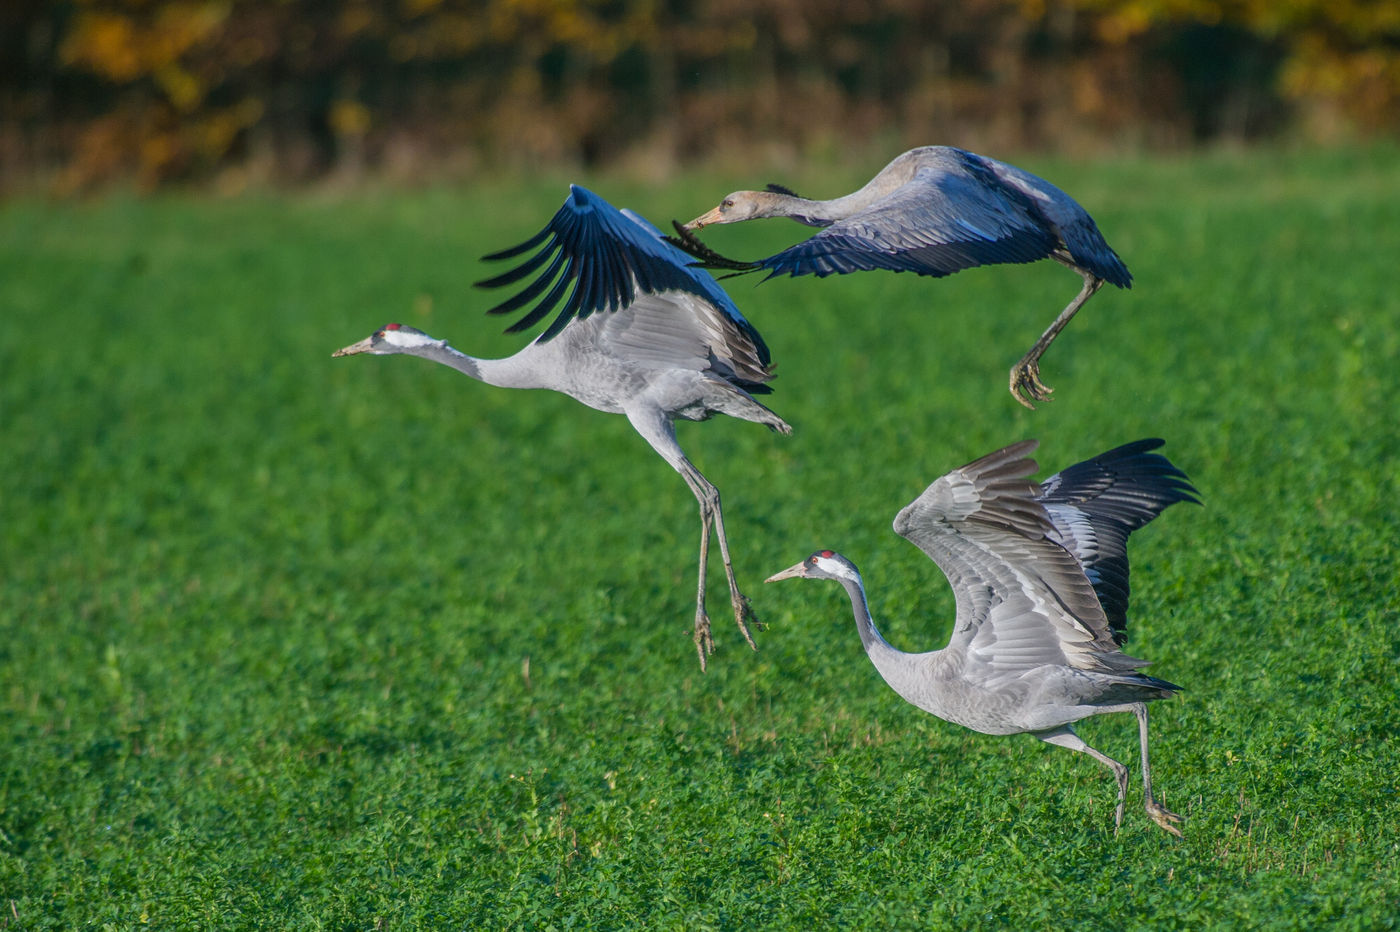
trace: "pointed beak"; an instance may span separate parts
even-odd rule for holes
[[[706,226],[724,222],[719,207],[716,207],[685,225],[685,229],[689,231],[697,230]]]
[[[371,351],[373,337],[368,337],[358,342],[337,350],[332,354],[332,358],[354,355]]]
[[[806,576],[806,562],[802,561],[767,578],[764,583],[769,583],[790,578],[800,578]]]

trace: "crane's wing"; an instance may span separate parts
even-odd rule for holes
[[[1106,241],[1093,219],[1081,205],[1061,189],[1042,178],[1013,165],[973,153],[963,153],[967,158],[979,162],[1004,184],[1017,190],[1030,199],[1034,210],[1057,228],[1067,250],[1074,261],[1094,274],[1121,288],[1131,288],[1132,277],[1126,266]]]
[[[591,341],[613,355],[641,368],[706,370],[753,393],[767,393],[772,390],[766,384],[773,376],[766,349],[753,328],[742,324],[713,302],[687,291],[674,290],[638,296],[633,302],[613,313],[598,314],[570,325],[564,338]]]
[[[1183,472],[1162,455],[1151,452],[1164,445],[1161,439],[1144,439],[1115,448],[1092,459],[1069,467],[1043,481],[1039,498],[1054,528],[1054,538],[1077,557],[1097,595],[1116,643],[1126,641],[1126,615],[1130,592],[1127,537],[1176,502],[1199,502],[1196,491]]]
[[[680,290],[704,298],[748,331],[767,363],[767,348],[713,277],[703,270],[690,267],[690,256],[665,241],[659,230],[631,211],[622,211],[582,186],[571,185],[569,197],[542,231],[517,246],[484,257],[489,261],[508,259],[539,250],[508,272],[478,283],[479,287],[496,288],[531,279],[517,294],[487,311],[493,314],[512,313],[535,303],[508,331],[513,333],[529,328],[552,313],[557,314],[539,338],[542,342],[553,338],[571,321],[604,311],[616,311],[633,303],[638,295]]]
[[[948,649],[988,675],[1012,674],[1048,663],[1116,673],[1126,672],[1146,664],[1119,653],[1094,590],[1074,555],[1054,540],[1055,528],[1044,506],[1037,499],[1039,486],[1028,478],[1038,467],[1028,456],[1037,443],[1027,440],[1007,447],[939,478],[895,517],[894,530],[915,544],[942,569],[956,593],[957,617]]]
[[[825,276],[863,270],[882,269],[939,277],[978,265],[1031,262],[1047,257],[1059,244],[1057,238],[1039,223],[1022,200],[1009,196],[988,170],[974,163],[960,163],[956,169],[948,164],[925,165],[917,170],[911,179],[861,212],[834,223],[803,242],[756,263],[773,277],[780,274]]]

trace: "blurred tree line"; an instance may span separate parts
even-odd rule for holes
[[[1395,131],[1400,124],[1400,6],[1396,0],[365,0],[6,0],[0,4],[0,184],[44,175],[65,191],[130,177],[149,187],[172,181],[260,178],[297,180],[364,170],[407,176],[471,171],[479,166],[618,163],[660,170],[700,158],[751,157],[760,147],[836,151],[877,141],[887,150],[939,141],[992,150],[1157,147],[1289,135],[1316,140]]]

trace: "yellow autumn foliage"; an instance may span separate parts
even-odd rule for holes
[[[663,145],[679,158],[726,146],[756,133],[795,146],[862,141],[882,133],[912,144],[959,132],[969,141],[1015,146],[1074,145],[1079,137],[1180,144],[1226,132],[1244,138],[1308,121],[1372,132],[1400,131],[1400,3],[1389,0],[800,0],[352,0],[333,4],[300,0],[76,0],[66,5],[37,4],[18,28],[32,30],[31,41],[6,47],[40,50],[18,73],[83,75],[67,135],[68,177],[100,179],[126,170],[149,182],[206,175],[254,152],[305,176],[330,167],[343,143],[366,165],[423,147],[505,153],[510,160],[617,159],[629,144]],[[66,101],[42,82],[7,90],[0,75],[0,132],[7,114],[62,110]]]

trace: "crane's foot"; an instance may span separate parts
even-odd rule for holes
[[[1185,821],[1183,817],[1164,808],[1149,796],[1145,804],[1146,811],[1150,818],[1160,827],[1171,834],[1179,838],[1183,837],[1182,832],[1173,824]]]
[[[697,611],[694,630],[694,640],[702,673],[706,671],[708,656],[714,651],[714,644],[711,634],[710,620],[704,610],[700,607]]]
[[[734,610],[736,623],[751,649],[758,651],[756,643],[752,637],[748,626],[750,622],[756,630],[762,631],[765,627],[751,607],[747,597],[737,591],[732,594],[732,605]]]
[[[1038,360],[1026,357],[1011,368],[1009,376],[1009,388],[1012,395],[1018,402],[1029,409],[1034,410],[1035,406],[1032,402],[1053,400],[1051,396],[1054,390],[1042,382],[1039,376]]]

